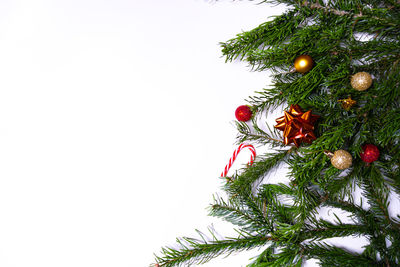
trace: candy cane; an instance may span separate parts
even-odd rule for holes
[[[249,163],[248,161],[248,165],[252,165],[256,156],[256,152],[254,146],[249,144],[240,144],[238,148],[234,151],[233,155],[230,159],[228,163],[225,167],[224,171],[221,173],[221,177],[226,177],[228,172],[231,167],[237,156],[243,148],[248,148],[251,152],[252,153]]]

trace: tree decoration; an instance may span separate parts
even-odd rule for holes
[[[373,80],[372,81],[372,77],[369,73],[365,72],[358,72],[351,77],[351,85],[355,90],[359,91],[363,91],[368,89],[372,84]]]
[[[294,62],[294,66],[297,72],[304,73],[305,73],[311,70],[314,64],[314,62],[312,58],[308,55],[301,55],[296,58]]]
[[[310,265],[327,266],[399,266],[400,262],[399,182],[400,170],[400,97],[399,90],[400,4],[398,0],[384,1],[297,1],[277,0],[259,2],[283,4],[288,8],[283,14],[248,31],[243,32],[221,44],[226,61],[244,60],[253,69],[258,71],[271,70],[271,85],[248,98],[252,110],[263,110],[261,115],[247,123],[235,123],[238,127],[237,143],[250,141],[269,151],[257,158],[257,162],[234,176],[229,183],[224,184],[222,196],[215,196],[209,208],[209,215],[229,222],[238,234],[234,236],[220,237],[213,228],[207,233],[196,232],[200,235],[177,238],[177,245],[162,248],[161,255],[155,258],[160,267],[197,266],[219,256],[250,250],[257,254],[247,266],[306,266],[311,258],[317,260]],[[295,149],[301,142],[315,139],[313,124],[318,116],[304,113],[297,105],[291,106],[283,116],[277,120],[276,133],[282,130],[286,144],[295,143],[288,149],[283,149],[269,130],[265,129],[265,115],[273,112],[283,103],[302,103],[324,113],[324,120],[319,127],[322,133],[317,142],[302,149]],[[318,69],[313,69],[306,76],[284,71],[288,58],[294,59],[302,54],[305,48],[318,55]],[[357,90],[366,90],[373,82],[380,91],[373,94],[357,93],[357,99],[360,109],[349,112],[333,107],[332,97],[346,109],[354,109],[352,98],[338,100],[338,94],[352,86]],[[309,57],[303,56],[296,59],[295,66],[298,72],[306,73],[313,64]],[[342,146],[347,145],[353,149],[325,152],[332,164],[326,164],[327,160],[320,152],[327,148]],[[368,144],[353,150],[359,142],[372,135],[380,150]],[[354,40],[357,33],[373,34],[373,38],[366,42]],[[277,169],[282,170],[282,163],[287,163],[288,175],[275,175]],[[352,68],[369,71],[374,77],[374,82],[368,73],[347,73]],[[354,237],[354,246],[345,243],[344,237]],[[380,159],[379,164],[366,168],[370,161]],[[362,159],[353,160],[352,155],[360,151]],[[278,176],[279,182],[270,183],[270,176]],[[352,220],[341,220],[344,210]],[[308,68],[299,63],[301,59],[306,60]],[[384,151],[385,157],[379,157],[378,150]],[[359,246],[360,240],[364,249],[360,251]]]
[[[365,162],[367,163],[371,163],[375,161],[379,158],[380,152],[377,146],[376,146],[372,144],[366,144],[362,146],[362,148],[363,152],[361,153],[360,154],[361,159]]]
[[[248,163],[249,167],[250,166],[254,163],[254,160],[256,156],[256,151],[253,145],[249,144],[240,144],[239,146],[234,152],[228,163],[225,167],[221,174],[221,177],[226,177],[229,170],[236,159],[238,155],[242,150],[242,149],[247,148],[250,150],[251,154],[250,160]]]
[[[297,105],[291,105],[289,111],[285,111],[283,116],[275,120],[278,124],[273,127],[282,131],[283,131],[284,144],[287,145],[293,143],[298,147],[303,142],[310,143],[317,138],[314,133],[314,124],[320,116],[311,114],[312,111],[303,112],[300,106],[296,104]]]
[[[331,160],[331,164],[336,168],[342,170],[349,168],[352,164],[352,157],[350,153],[345,150],[340,149],[340,150],[335,151],[334,153],[330,152],[324,152],[330,159]]]
[[[352,106],[354,106],[357,102],[350,97],[352,96],[350,96],[346,99],[338,100],[341,104],[343,108],[347,111],[349,111],[350,110]]]
[[[250,107],[246,105],[241,105],[236,109],[235,114],[236,119],[239,121],[245,122],[250,120],[253,114]]]

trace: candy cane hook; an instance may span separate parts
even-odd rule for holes
[[[234,151],[233,155],[230,159],[228,163],[225,167],[223,172],[221,173],[221,177],[226,177],[228,172],[231,167],[233,163],[236,159],[238,154],[239,154],[242,149],[247,148],[251,151],[252,154],[249,163],[248,161],[248,165],[252,165],[256,156],[256,152],[254,146],[249,144],[240,144],[238,148]]]

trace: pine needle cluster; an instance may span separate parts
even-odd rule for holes
[[[238,172],[224,186],[227,197],[216,197],[210,208],[210,215],[222,218],[236,227],[238,236],[234,238],[218,239],[210,229],[210,234],[199,233],[199,238],[178,238],[179,248],[163,248],[160,256],[155,256],[158,266],[187,266],[204,263],[219,255],[257,248],[261,249],[260,255],[247,265],[251,267],[276,266],[302,266],[306,260],[316,259],[321,266],[400,266],[400,212],[392,209],[390,202],[400,200],[400,0],[268,0],[261,2],[267,4],[285,4],[288,8],[285,13],[249,31],[240,33],[236,37],[221,44],[223,54],[227,61],[240,60],[246,61],[254,71],[272,70],[273,82],[271,86],[248,98],[248,102],[257,116],[250,123],[237,122],[238,143],[246,141],[256,145],[269,146],[273,151],[257,158],[253,165]],[[282,145],[280,132],[261,130],[258,119],[279,106],[287,107],[296,103],[305,110],[312,109],[313,113],[321,116],[316,125],[315,132],[318,138],[310,144],[303,144],[299,147]],[[337,170],[323,152],[344,149],[351,153],[354,164],[347,170]],[[330,243],[328,239],[349,236],[365,238],[368,242],[360,254]],[[366,91],[355,91],[350,84],[350,76],[361,71],[368,72],[374,77],[373,86]],[[266,176],[282,165],[289,165],[290,184],[271,184],[263,182]],[[380,159],[368,165],[360,159],[361,146],[366,143],[375,144],[380,150]],[[292,71],[295,58],[304,54],[311,56],[315,62],[315,67],[305,74]],[[341,215],[333,214],[334,220],[326,220],[317,215],[321,208],[333,208],[347,214],[346,221]],[[358,103],[347,112],[338,100],[346,98],[350,95]]]

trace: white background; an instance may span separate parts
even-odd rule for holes
[[[225,63],[218,43],[230,39],[243,30],[250,30],[285,9],[246,1],[222,1],[214,4],[203,0],[157,0],[149,1],[127,0],[35,0],[0,0],[0,267],[64,267],[147,266],[154,261],[153,253],[159,253],[161,246],[173,245],[176,236],[195,236],[195,228],[204,231],[212,224],[220,234],[233,234],[230,225],[207,216],[206,208],[212,201],[212,194],[219,191],[222,183],[218,177],[235,148],[234,111],[246,98],[269,84],[268,72],[254,73],[243,63]],[[204,266],[245,266],[258,250],[223,259],[217,259]],[[249,153],[244,151],[237,160],[236,168],[248,161]],[[274,179],[284,179],[284,175],[278,173]]]
[[[244,63],[225,64],[218,43],[230,39],[243,30],[249,30],[265,21],[273,14],[280,14],[284,7],[274,8],[245,1],[212,3],[200,0],[143,1],[133,0],[58,0],[1,0],[0,5],[0,267],[107,266],[148,266],[163,245],[174,244],[175,237],[183,235],[193,236],[196,228],[204,230],[213,222],[205,210],[222,184],[218,177],[235,147],[234,111],[247,97],[268,84],[269,79],[267,73],[251,73]],[[206,266],[244,266],[257,251],[231,259],[213,261]],[[221,224],[220,232],[229,231],[230,225]],[[244,153],[238,164],[246,162],[249,154]]]

